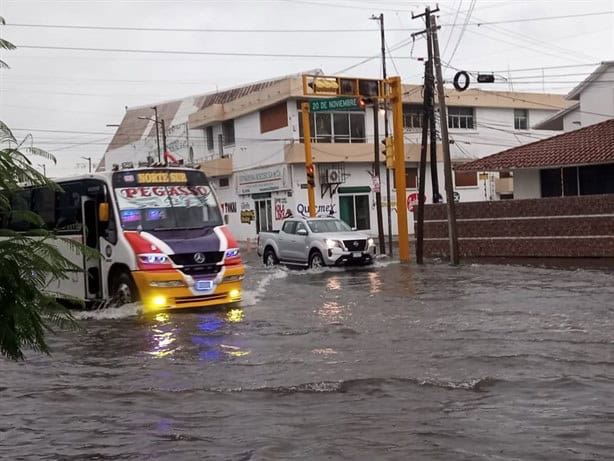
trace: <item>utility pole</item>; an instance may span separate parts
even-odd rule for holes
[[[412,13],[412,20],[425,15],[427,30],[412,34],[412,37],[425,33],[427,34],[427,41],[429,56],[429,60],[433,61],[437,78],[437,90],[440,108],[440,126],[442,138],[442,142],[444,166],[444,178],[446,194],[446,200],[448,219],[448,227],[450,251],[450,263],[454,265],[459,265],[458,242],[458,235],[456,223],[456,217],[449,144],[447,112],[446,108],[438,41],[436,20],[431,15],[440,9],[431,10],[426,8],[425,13],[415,16]],[[436,164],[433,166],[433,139],[436,128],[434,122],[431,131],[431,169],[436,168]],[[430,72],[426,70],[425,75],[425,83]],[[420,205],[421,201],[421,197],[419,194],[418,204]],[[428,101],[425,93],[425,106]],[[435,192],[435,183],[434,186],[434,200],[436,199]],[[434,115],[429,118],[433,121]]]
[[[91,161],[91,157],[87,157],[84,156],[80,157],[86,160],[88,160],[89,168],[89,173],[91,173],[91,169],[92,169],[91,165],[92,165]]]
[[[154,106],[153,109],[155,113],[155,118],[156,136],[157,146],[158,158],[158,162],[161,162],[160,140],[159,135],[159,130],[158,123],[159,125],[157,106]]]
[[[432,33],[434,61],[437,78],[437,87],[440,109],[440,123],[443,147],[444,172],[444,177],[448,218],[448,222],[450,253],[450,263],[454,265],[459,265],[458,242],[458,238],[455,207],[449,144],[447,111],[446,107],[440,56],[437,32],[436,18],[432,17],[432,26],[428,32]]]
[[[437,131],[434,106],[435,93],[434,88],[434,73],[432,45],[432,41],[431,34],[427,33],[428,65],[429,66],[428,71],[429,79],[428,84],[430,91],[428,104],[429,108],[430,140],[430,158],[432,190],[432,197],[433,203],[439,203],[441,196],[439,192],[439,186],[437,164]],[[426,29],[430,31],[431,25],[431,21],[430,14],[425,16],[426,24]]]
[[[431,85],[430,84],[430,64],[427,60],[425,65],[423,104],[422,127],[422,137],[421,152],[418,178],[419,182],[418,187],[418,195],[416,237],[416,260],[418,264],[423,264],[423,247],[424,225],[424,203],[426,167],[427,150],[429,123],[429,109],[428,105],[430,100]],[[430,13],[428,7],[425,12],[427,18]]]
[[[392,217],[391,194],[391,180],[390,169],[386,166],[386,193],[387,203],[386,207],[387,211],[388,237],[389,256],[392,256],[393,252],[392,239]],[[382,77],[385,82],[387,78],[386,63],[385,44],[384,14],[380,13],[379,17],[373,15],[371,18],[379,21],[380,27],[381,49],[382,63]],[[386,140],[389,134],[388,115],[388,101],[384,100],[384,136]]]
[[[381,202],[381,191],[380,168],[380,154],[379,131],[379,103],[377,98],[373,98],[373,112],[374,136],[374,176],[373,181],[377,188],[375,192],[376,202],[376,208],[378,231],[378,235],[380,250],[380,254],[385,254],[385,241],[383,231],[383,226]]]
[[[164,157],[165,165],[166,163],[167,144],[166,135],[166,131],[165,120],[163,119],[161,119],[162,137],[163,145]]]

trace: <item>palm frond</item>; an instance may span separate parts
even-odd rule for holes
[[[15,143],[17,143],[16,139],[10,129],[4,122],[0,121],[0,134],[5,136],[11,141]]]
[[[16,46],[6,40],[0,38],[0,48],[11,50],[16,49]]]
[[[42,149],[35,147],[25,147],[23,150],[27,153],[52,161],[54,164],[57,163],[56,157],[52,154]]]

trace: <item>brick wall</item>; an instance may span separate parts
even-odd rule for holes
[[[459,252],[461,257],[614,257],[614,195],[583,196],[501,201],[456,203],[459,240]],[[424,252],[425,257],[449,256],[447,212],[446,204],[425,205]]]

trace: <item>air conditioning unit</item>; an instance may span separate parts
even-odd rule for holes
[[[328,169],[327,172],[327,182],[330,184],[334,184],[341,183],[342,181],[342,174],[341,170],[337,169]]]

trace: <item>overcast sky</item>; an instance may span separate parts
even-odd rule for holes
[[[19,47],[13,51],[0,51],[0,58],[12,67],[0,70],[0,118],[21,137],[31,132],[37,145],[57,155],[58,165],[47,164],[47,173],[53,176],[85,171],[86,157],[99,161],[115,129],[105,125],[120,123],[126,106],[135,107],[318,68],[329,74],[371,77],[381,77],[379,22],[368,19],[383,12],[386,32],[388,75],[400,75],[404,83],[421,84],[422,63],[416,60],[425,53],[425,40],[411,41],[410,34],[424,27],[421,19],[411,20],[411,13],[423,13],[426,3],[388,0],[255,0],[235,1],[179,0],[0,0],[0,14],[8,24],[0,27],[0,36]],[[451,0],[439,2],[440,46],[443,61],[454,67],[444,70],[446,80],[453,79],[454,68],[496,73],[501,84],[480,86],[487,89],[565,93],[595,69],[597,62],[614,59],[614,0],[494,1]],[[106,50],[148,50],[156,53],[101,51]]]

